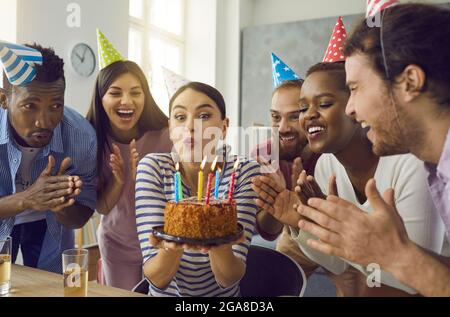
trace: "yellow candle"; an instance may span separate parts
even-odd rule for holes
[[[201,169],[198,174],[198,201],[200,201],[202,200],[202,196],[203,196],[202,194],[203,182],[203,172]]]
[[[200,170],[198,174],[198,201],[202,201],[203,193],[203,170],[205,166],[207,158],[206,156],[205,156],[200,167]]]

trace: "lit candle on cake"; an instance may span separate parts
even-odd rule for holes
[[[199,173],[198,174],[198,196],[197,198],[200,203],[202,201],[203,193],[203,170],[206,164],[207,156],[205,156],[201,164]]]
[[[218,167],[215,173],[215,189],[214,196],[217,201],[219,197],[219,191],[220,177],[221,171],[220,167]]]
[[[211,166],[211,170],[208,176],[207,188],[206,197],[206,204],[208,205],[210,201],[210,194],[212,186],[212,180],[214,175],[214,171],[217,163],[218,157],[216,157]]]
[[[184,196],[183,197],[182,181],[181,173],[180,173],[177,168],[178,173],[179,177],[178,175],[178,185],[177,183],[178,189],[178,197],[179,201],[183,200]]]
[[[174,190],[175,202],[177,203],[179,202],[178,191],[178,178],[179,176],[178,171],[179,165],[177,162],[176,167],[176,169],[177,171],[174,176]]]
[[[178,203],[182,198],[183,200],[183,194],[181,184],[181,175],[179,171],[179,163],[176,164],[175,182],[174,186],[175,198],[175,202],[177,202]]]
[[[239,159],[237,159],[234,165],[233,171],[231,176],[229,192],[228,199],[229,203],[231,203],[233,199],[233,195],[235,182],[236,171],[238,167],[239,163]]]

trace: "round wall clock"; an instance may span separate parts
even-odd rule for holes
[[[96,58],[94,52],[89,45],[84,43],[80,43],[75,45],[71,52],[71,64],[76,73],[83,77],[88,77],[92,75],[95,69],[96,63]]]

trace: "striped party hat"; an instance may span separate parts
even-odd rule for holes
[[[387,8],[398,4],[398,0],[367,0],[366,18],[368,17],[372,17],[379,13],[385,9],[387,9]]]
[[[41,52],[32,48],[25,46],[7,42],[0,40],[0,60],[8,79],[11,85],[22,86],[31,82],[37,75],[35,64],[42,65],[43,59]]]

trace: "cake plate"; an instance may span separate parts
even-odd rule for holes
[[[238,223],[237,230],[236,234],[229,235],[224,237],[207,239],[199,239],[182,237],[170,235],[164,232],[164,226],[153,227],[153,234],[156,238],[170,242],[175,242],[175,243],[192,245],[199,246],[206,246],[204,247],[216,246],[233,242],[238,240],[242,235],[244,229],[242,225]]]

